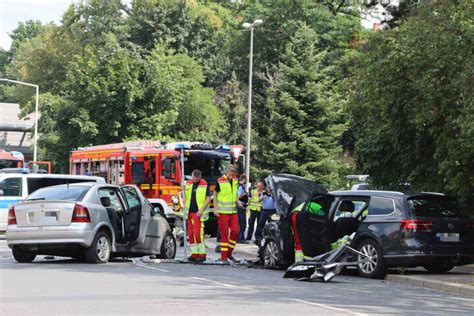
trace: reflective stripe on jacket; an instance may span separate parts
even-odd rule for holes
[[[220,190],[218,193],[217,205],[218,213],[225,214],[233,214],[237,212],[237,206],[236,208],[237,199],[238,183],[237,179],[232,179],[232,186],[230,183],[228,178],[225,175],[217,180],[219,184]]]
[[[255,190],[252,194],[249,206],[249,210],[253,211],[257,211],[259,212],[261,211],[262,203],[258,200],[260,200],[260,194],[262,194]]]
[[[203,179],[201,179],[198,185],[196,192],[196,202],[199,210],[203,207],[206,201],[207,197],[206,195],[207,191],[208,183]],[[189,179],[186,183],[185,189],[186,195],[185,194],[186,204],[186,210],[189,212],[192,196],[193,181]],[[206,209],[203,213],[203,218],[205,214],[206,216]],[[208,216],[208,211],[207,213],[207,218]],[[202,218],[201,220],[206,220]]]

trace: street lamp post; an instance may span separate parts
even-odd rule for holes
[[[247,127],[246,144],[247,142],[246,149],[246,168],[247,186],[247,190],[249,190],[250,182],[250,156],[251,134],[251,127],[252,105],[252,88],[253,66],[253,39],[254,29],[259,26],[264,22],[260,19],[256,19],[253,23],[244,23],[242,26],[245,28],[250,30],[250,50],[249,63],[248,96],[248,114]]]
[[[34,141],[34,149],[33,160],[37,162],[37,151],[38,131],[38,122],[39,102],[39,85],[23,82],[15,80],[0,78],[0,82],[5,82],[18,84],[28,86],[35,87],[36,93],[35,116],[35,120]]]

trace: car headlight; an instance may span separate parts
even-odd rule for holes
[[[270,218],[271,218],[272,221],[279,221],[280,219],[280,215],[276,213],[274,214],[272,214]]]

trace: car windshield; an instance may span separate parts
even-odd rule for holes
[[[462,209],[458,204],[455,199],[444,196],[415,196],[407,199],[409,207],[413,213],[417,217],[461,217],[465,215]]]
[[[228,164],[230,164],[230,157],[224,157],[208,155],[203,155],[195,154],[191,153],[187,158],[185,162],[185,177],[190,180],[192,171],[196,169],[200,170],[204,179],[210,183],[214,183],[217,179],[223,175],[225,171]]]
[[[50,187],[38,190],[31,194],[25,201],[46,200],[62,200],[77,201],[81,201],[89,190],[91,186],[57,186],[53,187]]]

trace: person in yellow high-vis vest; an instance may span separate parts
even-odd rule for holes
[[[188,214],[187,218],[188,238],[191,250],[191,255],[188,259],[193,262],[202,262],[206,260],[206,251],[204,241],[204,225],[205,217],[207,213],[207,209],[211,201],[211,195],[208,183],[203,179],[199,170],[194,170],[192,173],[192,179],[186,182],[185,191],[185,199],[187,214]]]
[[[251,197],[249,205],[250,215],[248,222],[248,228],[247,233],[246,240],[251,240],[255,227],[255,223],[258,223],[260,216],[262,208],[262,202],[264,198],[263,192],[264,186],[263,182],[257,182],[256,189],[252,191]]]
[[[237,197],[238,187],[238,181],[236,177],[237,173],[236,169],[234,165],[228,165],[225,175],[219,178],[217,181],[214,194],[215,204],[214,213],[218,219],[218,225],[221,238],[221,262],[226,263],[230,260],[236,262],[232,254],[237,242],[240,230],[237,212],[237,207],[241,207],[241,204]]]

